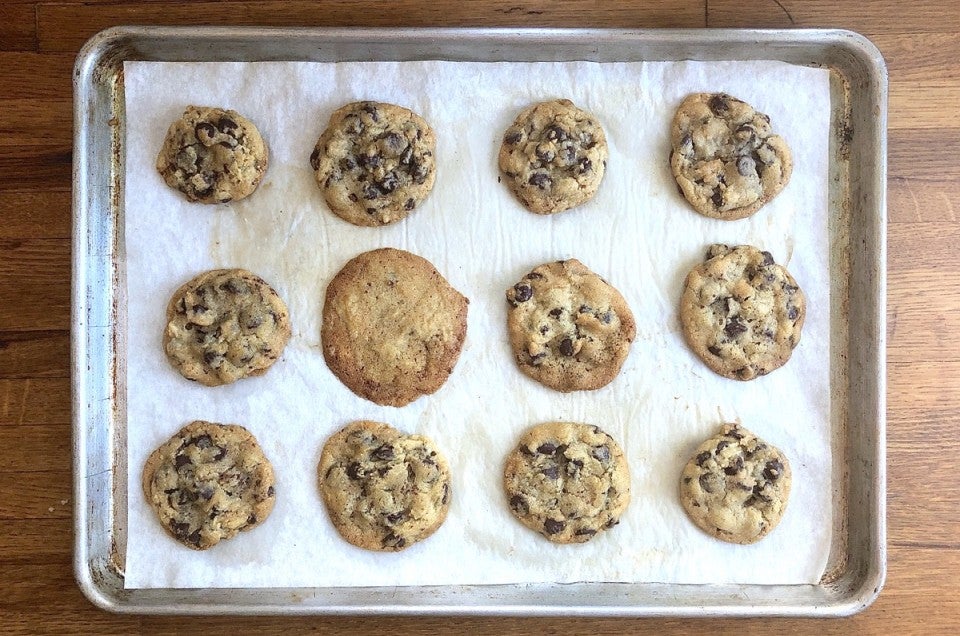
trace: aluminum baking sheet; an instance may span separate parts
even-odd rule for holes
[[[733,31],[395,30],[157,29],[119,28],[95,36],[80,55],[76,70],[75,259],[74,277],[75,433],[77,576],[88,597],[114,611],[209,613],[365,613],[655,615],[838,615],[855,612],[876,597],[884,575],[884,380],[883,361],[885,194],[885,69],[875,48],[858,35],[839,31]],[[370,588],[318,588],[235,590],[124,590],[122,577],[126,522],[125,410],[122,401],[124,312],[122,259],[117,256],[122,240],[123,129],[124,125],[122,63],[128,60],[169,61],[344,61],[426,59],[458,61],[562,61],[777,60],[832,69],[831,248],[831,383],[834,389],[835,540],[827,574],[819,585],[790,586],[627,584],[602,583]]]

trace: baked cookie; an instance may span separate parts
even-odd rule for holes
[[[612,286],[575,259],[545,263],[537,267],[506,292],[508,304],[507,327],[515,357],[521,371],[544,385],[563,392],[598,389],[611,382],[621,369],[636,333],[634,318],[623,296]]]
[[[378,551],[399,551],[432,535],[446,519],[450,501],[450,472],[445,459],[429,438],[418,435],[406,435],[385,424],[369,421],[358,421],[350,424],[329,438],[323,448],[318,468],[319,489],[332,522],[345,541],[361,548]]]
[[[787,505],[791,484],[791,471],[786,457],[777,449],[737,424],[724,424],[719,434],[701,444],[683,470],[680,482],[680,500],[690,519],[705,532],[721,540],[739,544],[753,543],[763,538],[780,522]]]
[[[395,222],[405,217],[421,203],[431,191],[435,178],[435,135],[428,123],[413,111],[391,104],[366,101],[348,104],[334,112],[327,127],[319,139],[310,157],[310,161],[327,204],[336,215],[355,225],[366,226],[380,226]]]
[[[595,117],[565,98],[532,105],[522,111],[505,133],[499,154],[499,166],[511,191],[530,210],[538,214],[553,214],[579,205],[590,199],[596,192],[604,175],[608,154],[604,131]]]
[[[188,106],[182,117],[170,126],[158,156],[156,166],[167,185],[182,192],[191,201],[206,203],[225,203],[247,197],[256,189],[266,170],[268,162],[268,148],[253,123],[235,111],[217,108]]]
[[[203,550],[263,523],[273,508],[275,497],[275,481],[272,467],[253,435],[242,426],[195,421],[184,427],[152,453],[145,464],[142,476],[142,487],[147,501],[156,511],[162,525],[171,536],[192,549]]]
[[[550,422],[535,426],[525,432],[516,448],[508,455],[504,472],[504,487],[511,511],[520,522],[556,543],[583,543],[593,538],[596,534],[617,524],[628,505],[630,496],[629,472],[625,456],[617,442],[596,426],[566,422]]]
[[[671,167],[681,192],[696,211],[708,217],[727,220],[741,219],[754,213],[786,186],[792,171],[791,153],[785,140],[772,132],[769,116],[756,111],[745,102],[724,93],[696,93],[685,98],[676,112],[671,129]]]
[[[328,285],[322,315],[321,339],[325,360],[332,372],[355,394],[382,405],[403,406],[423,395],[434,393],[443,385],[457,362],[466,333],[468,300],[449,284],[430,262],[412,253],[391,248],[382,248],[360,254],[352,259],[339,271]]]
[[[713,371],[725,377],[741,380],[750,380],[773,371],[787,362],[800,339],[805,316],[805,301],[803,293],[787,269],[775,263],[771,254],[746,245],[732,247],[715,243],[709,248],[705,261],[688,273],[680,302],[680,316],[683,334],[689,346]]]
[[[173,295],[167,307],[167,324],[164,334],[164,348],[169,361],[186,378],[208,386],[228,384],[245,377],[261,375],[278,359],[290,336],[291,328],[287,308],[275,291],[261,277],[242,269],[217,269],[202,273],[183,285]]]

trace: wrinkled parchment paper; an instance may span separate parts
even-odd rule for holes
[[[343,586],[600,581],[694,583],[816,583],[824,570],[831,540],[831,477],[829,351],[828,192],[829,72],[775,62],[683,63],[127,63],[125,67],[126,116],[125,260],[128,303],[127,346],[128,523],[125,585],[130,588]],[[342,265],[356,254],[382,245],[410,250],[430,260],[470,301],[467,339],[457,367],[441,390],[401,409],[378,406],[353,395],[327,369],[320,348],[321,307],[325,286]],[[365,417],[431,437],[446,454],[453,473],[453,499],[447,522],[430,538],[400,553],[368,553],[341,540],[328,520],[315,484],[315,468],[324,439],[349,422]],[[787,366],[747,384],[715,376],[687,349],[680,334],[677,304],[684,277],[712,242],[758,245],[788,267],[807,295],[808,312],[802,341]],[[603,390],[565,395],[545,388],[518,372],[505,334],[505,290],[542,261],[577,257],[623,292],[637,319],[638,335],[620,376]],[[277,505],[264,525],[204,552],[193,552],[166,536],[140,490],[141,468],[150,452],[193,418],[245,425],[255,434],[277,471]],[[419,112],[436,129],[438,173],[433,193],[407,220],[385,228],[353,227],[328,212],[307,160],[332,111],[359,98],[398,103]],[[624,446],[632,477],[632,501],[619,526],[580,546],[554,545],[512,519],[501,486],[502,460],[525,428],[550,419],[599,424]],[[670,120],[681,98],[693,91],[728,91],[767,113],[791,146],[795,169],[783,194],[749,219],[727,223],[698,216],[679,196],[668,165]],[[161,346],[167,300],[178,286],[204,269],[241,266],[262,275],[286,299],[295,329],[284,354],[267,375],[215,389],[184,380],[167,362]],[[780,526],[759,544],[738,547],[714,540],[690,524],[678,502],[678,475],[696,445],[727,421],[738,421],[785,452],[794,469],[791,501]],[[498,180],[496,157],[503,132],[519,110],[534,101],[564,97],[595,113],[606,130],[610,151],[607,173],[595,199],[579,208],[546,218],[528,213]],[[256,123],[270,146],[270,166],[258,191],[243,202],[213,206],[192,204],[165,185],[153,166],[166,129],[190,103],[236,109]]]

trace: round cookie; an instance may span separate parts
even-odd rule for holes
[[[361,548],[378,551],[399,551],[432,535],[446,519],[450,501],[450,472],[445,459],[429,438],[418,435],[406,435],[385,424],[369,421],[358,421],[350,424],[329,438],[323,448],[318,466],[318,485],[332,524],[346,541]]]
[[[275,291],[261,277],[242,269],[217,269],[202,273],[180,287],[173,295],[167,307],[167,324],[164,333],[164,349],[171,364],[186,378],[208,386],[228,384],[245,377],[262,375],[278,359],[290,336],[291,328],[287,308]]]
[[[328,285],[322,315],[321,339],[325,359],[332,372],[355,394],[382,405],[403,406],[423,395],[434,393],[443,385],[457,362],[466,333],[468,299],[451,286],[429,261],[406,251],[389,248],[381,248],[355,256],[339,271]]]
[[[567,422],[550,422],[534,426],[524,433],[515,449],[507,457],[504,473],[504,487],[511,511],[520,522],[553,542],[562,544],[587,542],[598,533],[616,525],[629,504],[630,494],[630,478],[626,459],[618,443],[596,426]]]
[[[546,386],[564,392],[598,389],[611,382],[621,369],[636,333],[634,318],[623,296],[612,286],[575,259],[545,263],[537,267],[506,292],[508,304],[507,327],[516,360],[521,371]]]
[[[381,226],[401,220],[419,205],[431,191],[435,178],[435,135],[428,123],[413,111],[391,104],[365,101],[347,104],[333,113],[327,127],[320,137],[310,157],[310,162],[327,204],[336,215],[356,226]]]
[[[608,154],[606,139],[602,127],[593,115],[575,106],[569,99],[559,99],[535,104],[523,110],[505,133],[499,153],[499,166],[511,191],[529,210],[538,214],[551,214],[572,208],[589,200],[596,192],[604,175]]]
[[[191,201],[206,203],[224,203],[245,198],[255,190],[265,173],[268,162],[268,149],[259,132],[252,122],[235,111],[217,108],[188,106],[182,117],[170,126],[158,156],[156,166],[167,185],[182,192]]]
[[[172,537],[192,549],[203,550],[263,523],[273,508],[275,497],[275,481],[272,467],[253,435],[242,426],[219,424],[203,421],[194,421],[184,427],[152,453],[145,464],[142,476],[142,488],[148,504],[155,509],[162,525]]]
[[[724,93],[698,93],[687,96],[677,110],[672,124],[670,165],[681,192],[697,212],[711,218],[733,220],[748,217],[773,198],[786,186],[792,171],[791,153],[784,139],[772,133],[769,116],[754,110],[749,104]]]
[[[805,316],[805,301],[803,293],[787,269],[775,263],[771,254],[746,245],[732,247],[716,244],[709,248],[704,262],[697,266],[687,275],[679,306],[682,331],[689,346],[714,372],[731,379],[750,380],[773,371],[787,362],[800,339]]]
[[[718,539],[736,544],[749,544],[759,541],[778,525],[787,506],[791,484],[790,464],[780,451],[737,424],[724,424],[719,434],[701,444],[683,470],[680,482],[680,500],[690,519],[705,532]]]

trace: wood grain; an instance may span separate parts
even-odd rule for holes
[[[0,7],[0,195],[0,446],[4,451],[0,469],[0,566],[0,631],[7,633],[231,633],[240,631],[363,634],[387,632],[402,635],[462,633],[508,636],[536,633],[748,634],[752,633],[871,634],[954,633],[960,625],[960,489],[954,476],[953,458],[960,455],[960,351],[954,340],[960,328],[960,163],[960,123],[955,116],[960,97],[960,7],[939,1],[730,0],[643,2],[636,0],[478,0],[454,3],[431,3],[412,0],[282,1],[72,0],[52,2],[6,0]],[[688,620],[405,618],[148,617],[111,615],[97,610],[81,596],[72,576],[72,485],[70,439],[69,321],[72,64],[80,45],[98,30],[116,24],[212,24],[324,26],[406,26],[757,27],[832,27],[854,29],[874,40],[889,67],[888,406],[889,573],[886,587],[875,605],[853,618],[837,620]]]

